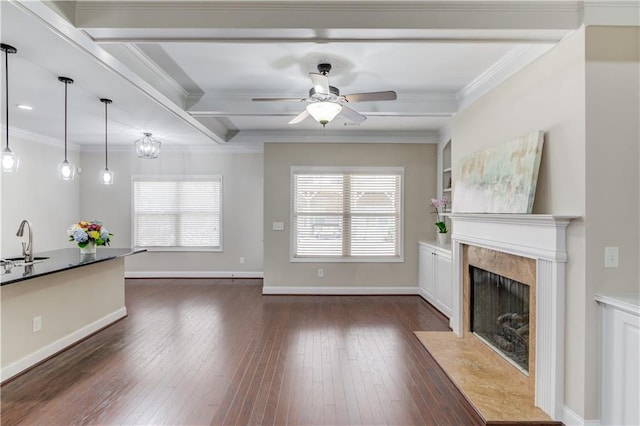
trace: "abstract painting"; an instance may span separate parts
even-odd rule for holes
[[[463,158],[456,168],[456,178],[454,183],[453,211],[463,213],[517,213],[528,214],[532,213],[543,144],[543,131],[536,131],[503,144],[483,150],[470,156]]]

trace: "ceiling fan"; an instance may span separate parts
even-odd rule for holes
[[[322,63],[317,66],[319,73],[309,73],[313,86],[309,91],[309,96],[306,98],[253,98],[252,101],[262,102],[269,101],[309,102],[305,110],[289,122],[289,124],[298,124],[311,115],[315,119],[324,127],[339,114],[351,121],[355,123],[362,123],[367,117],[346,106],[347,103],[374,101],[380,101],[397,100],[397,95],[395,91],[385,91],[360,93],[345,95],[340,95],[339,89],[333,86],[329,85],[328,75],[332,67],[330,63]]]

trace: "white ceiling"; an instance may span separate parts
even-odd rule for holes
[[[58,2],[20,1],[2,2],[2,41],[19,49],[17,54],[9,56],[10,129],[60,143],[63,135],[64,85],[57,80],[58,75],[74,78],[75,84],[69,86],[69,142],[85,149],[98,149],[104,141],[104,105],[98,101],[103,96],[114,100],[109,109],[109,139],[111,146],[130,149],[132,141],[151,131],[166,147],[178,149],[209,146],[224,150],[259,149],[263,141],[313,141],[436,142],[453,114],[542,54],[579,25],[577,2],[347,1],[340,2],[304,1],[241,0],[186,2],[95,2]],[[324,129],[310,118],[295,127],[287,123],[304,109],[305,102],[250,102],[253,97],[306,97],[311,86],[308,75],[321,61],[333,64],[329,82],[344,94],[374,91],[396,90],[397,101],[351,103],[350,107],[369,117],[358,126],[339,117]],[[18,110],[16,104],[31,104],[33,111]]]

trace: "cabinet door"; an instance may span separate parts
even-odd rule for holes
[[[638,361],[640,357],[640,317],[608,306],[604,310],[603,338],[602,383],[601,425],[640,425],[640,409],[637,404],[640,399],[640,369]]]
[[[434,291],[435,287],[434,272],[434,255],[433,251],[421,245],[419,247],[419,284],[421,295],[429,301],[435,304],[435,296]]]
[[[437,262],[436,269],[435,287],[436,305],[446,316],[450,318],[452,314],[452,301],[453,297],[452,292],[452,275],[451,271],[452,263],[450,258],[440,255],[436,255]]]

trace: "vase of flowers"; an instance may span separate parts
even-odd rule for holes
[[[435,225],[438,229],[437,237],[440,244],[446,243],[448,238],[448,230],[444,216],[442,214],[445,210],[449,200],[445,197],[437,199],[432,197],[431,201],[431,205],[434,209],[434,213],[436,214],[436,220]]]
[[[76,242],[80,250],[81,254],[96,254],[96,246],[105,246],[110,244],[110,237],[113,236],[99,221],[94,221],[90,222],[84,221],[79,222],[71,225],[67,231],[70,241]]]

